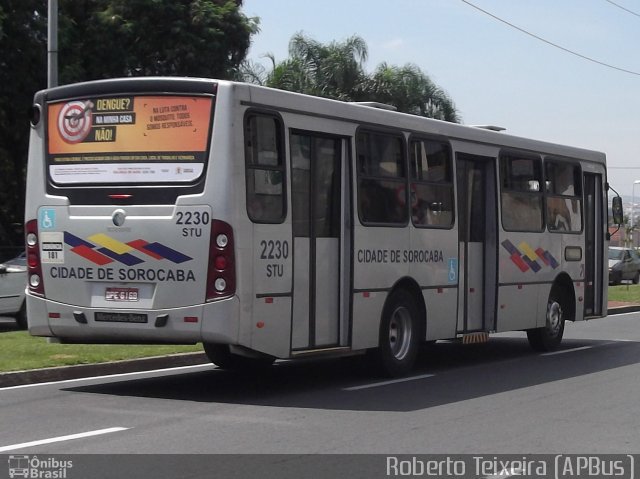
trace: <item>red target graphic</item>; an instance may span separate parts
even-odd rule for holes
[[[90,132],[92,120],[91,109],[93,105],[89,102],[74,101],[66,104],[62,107],[58,116],[58,130],[63,140],[68,143],[75,144],[83,141]]]

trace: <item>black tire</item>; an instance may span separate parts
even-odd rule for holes
[[[238,355],[231,352],[228,345],[208,343],[203,343],[205,353],[210,361],[222,369],[237,371],[248,371],[268,367],[275,361],[275,357],[265,355],[265,356],[255,358]]]
[[[19,329],[24,330],[28,329],[28,324],[26,312],[26,304],[27,303],[23,302],[19,312],[15,315],[16,323]]]
[[[619,272],[615,273],[613,274],[615,275],[610,276],[610,285],[616,286],[621,284],[622,280],[622,274]]]
[[[638,284],[640,281],[640,271],[636,271],[636,273],[632,279],[633,284]]]
[[[420,340],[420,329],[418,321],[418,308],[412,295],[403,290],[397,290],[391,294],[384,307],[379,332],[379,347],[370,353],[376,368],[382,375],[389,377],[396,377],[408,374],[413,367],[418,352]]]
[[[527,336],[531,347],[537,351],[546,352],[555,350],[561,342],[563,336],[565,321],[563,310],[563,296],[552,289],[547,305],[545,326],[543,327],[527,330]]]

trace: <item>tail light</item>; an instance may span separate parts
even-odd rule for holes
[[[222,221],[214,220],[212,224],[209,254],[209,264],[208,269],[206,299],[209,301],[231,296],[235,293],[236,285],[234,250],[233,231],[230,225]]]
[[[26,223],[26,249],[28,273],[28,287],[30,292],[37,295],[44,296],[44,288],[40,253],[37,220],[31,220]]]

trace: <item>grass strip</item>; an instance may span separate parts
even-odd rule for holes
[[[48,343],[46,338],[30,336],[27,331],[17,331],[13,332],[5,332],[0,335],[0,372],[4,372],[62,366],[98,363],[191,352],[203,352],[200,344],[184,346],[180,345],[111,345],[107,344],[89,345],[71,345]]]
[[[616,301],[627,302],[636,304],[640,304],[640,284],[636,285],[632,284],[625,284],[621,285],[615,286],[610,286],[608,292],[608,301]]]

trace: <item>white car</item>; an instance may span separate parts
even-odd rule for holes
[[[12,316],[16,318],[17,325],[22,329],[26,329],[27,325],[25,295],[27,275],[26,257],[24,252],[15,258],[4,263],[0,264],[0,315]]]

